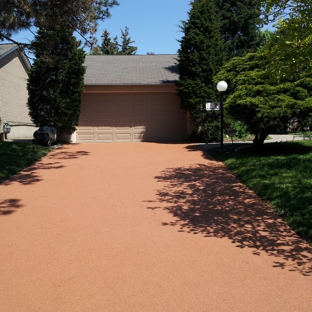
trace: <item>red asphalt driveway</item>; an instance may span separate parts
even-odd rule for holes
[[[297,237],[269,207],[231,175],[221,163],[206,157],[196,145],[144,143],[117,143],[113,144],[73,144],[55,150],[42,160],[0,185],[0,312],[41,311],[45,312],[110,311],[276,311],[312,311],[312,249],[303,241]]]

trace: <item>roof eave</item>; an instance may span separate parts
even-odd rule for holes
[[[96,87],[105,86],[159,86],[170,85],[174,85],[179,81],[177,80],[173,81],[172,81],[160,83],[139,83],[135,84],[131,83],[112,83],[100,84],[84,83],[85,86],[98,86]]]
[[[18,46],[16,45],[11,48],[11,49],[0,55],[0,59],[5,57],[17,49],[18,49]]]
[[[0,54],[0,59],[2,59],[8,55],[16,50],[17,50],[17,51],[21,57],[25,65],[28,70],[31,68],[31,64],[25,54],[21,51],[17,45],[16,45],[13,47],[12,48],[1,55]]]

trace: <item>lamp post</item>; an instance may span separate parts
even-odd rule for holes
[[[220,144],[221,152],[223,149],[223,92],[225,92],[226,91],[228,86],[226,82],[224,81],[219,81],[217,85],[217,89],[220,93],[221,92],[220,110],[221,118],[221,140]]]

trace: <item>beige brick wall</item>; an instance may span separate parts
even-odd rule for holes
[[[31,123],[31,120],[28,114],[27,100],[28,96],[27,89],[27,70],[17,50],[16,50],[0,60],[0,115],[2,123],[7,121],[11,123]],[[20,138],[24,137],[26,138],[31,137],[35,129],[34,127],[26,127],[12,127],[11,133],[8,134],[8,138]],[[2,133],[2,125],[0,130]]]

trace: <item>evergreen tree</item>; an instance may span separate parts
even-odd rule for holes
[[[188,14],[188,20],[182,22],[181,30],[184,34],[181,39],[178,60],[180,75],[180,79],[177,84],[178,88],[178,94],[181,99],[181,107],[190,112],[192,120],[198,132],[202,135],[199,139],[208,141],[220,139],[220,114],[216,111],[205,111],[205,103],[212,101],[219,101],[220,95],[213,80],[214,75],[219,71],[222,65],[234,55],[244,55],[249,51],[256,50],[259,45],[259,35],[257,23],[260,21],[259,17],[261,13],[257,4],[260,3],[260,0],[195,0],[191,2],[191,8]]]
[[[207,112],[205,108],[205,103],[211,101],[216,101],[218,97],[216,89],[213,82],[213,77],[219,70],[225,60],[224,45],[221,39],[219,31],[221,24],[220,15],[218,10],[213,1],[200,0],[192,1],[192,7],[188,13],[189,21],[183,21],[181,28],[184,34],[179,42],[181,45],[178,51],[178,61],[180,77],[177,84],[178,88],[178,94],[181,99],[181,108],[190,112],[193,123],[200,133],[206,136],[200,138],[207,140],[216,140],[220,137],[219,126],[219,112]]]
[[[118,4],[117,0],[68,0],[64,1],[46,0],[39,1],[37,0],[0,0],[0,40],[8,40],[18,44],[21,44],[11,39],[12,35],[22,30],[31,30],[36,33],[38,29],[66,25],[67,29],[79,33],[87,44],[92,45],[94,41],[93,35],[97,32],[98,21],[102,21],[110,16],[109,9]]]
[[[64,133],[72,134],[79,120],[81,100],[81,96],[83,91],[83,82],[85,70],[83,66],[85,55],[82,49],[78,49],[76,40],[71,31],[63,27],[57,26],[39,30],[32,44],[35,53],[36,59],[30,71],[27,87],[29,96],[27,104],[29,108],[29,114],[33,122],[38,126],[55,126],[58,130],[59,134]]]
[[[110,37],[110,33],[105,29],[101,37],[102,38],[102,42],[100,46],[98,46],[94,47],[92,53],[90,54],[103,54],[105,55],[118,54],[118,40],[117,36],[112,39]]]
[[[135,42],[129,37],[129,29],[126,25],[124,32],[122,29],[121,31],[122,35],[121,36],[121,43],[119,46],[120,48],[118,54],[127,55],[131,55],[136,54],[137,48],[137,47],[130,45]]]
[[[121,43],[118,42],[118,37],[116,36],[112,39],[111,40],[110,33],[106,30],[104,30],[102,36],[101,35],[102,41],[100,46],[94,46],[91,52],[91,54],[96,55],[102,54],[107,55],[131,55],[136,54],[137,48],[137,47],[130,45],[135,42],[129,37],[129,29],[126,25],[124,32],[122,29],[121,32]]]
[[[103,54],[117,54],[118,52],[118,38],[119,37],[115,36],[112,41],[110,37],[109,38],[109,33],[105,30],[103,34],[103,39],[101,47],[101,50]]]
[[[261,10],[261,0],[214,0],[220,11],[221,21],[220,33],[225,43],[225,47],[227,55],[227,60],[235,56],[243,56],[250,52],[255,52],[260,43],[260,41],[258,29],[263,22],[260,17],[262,13]]]

